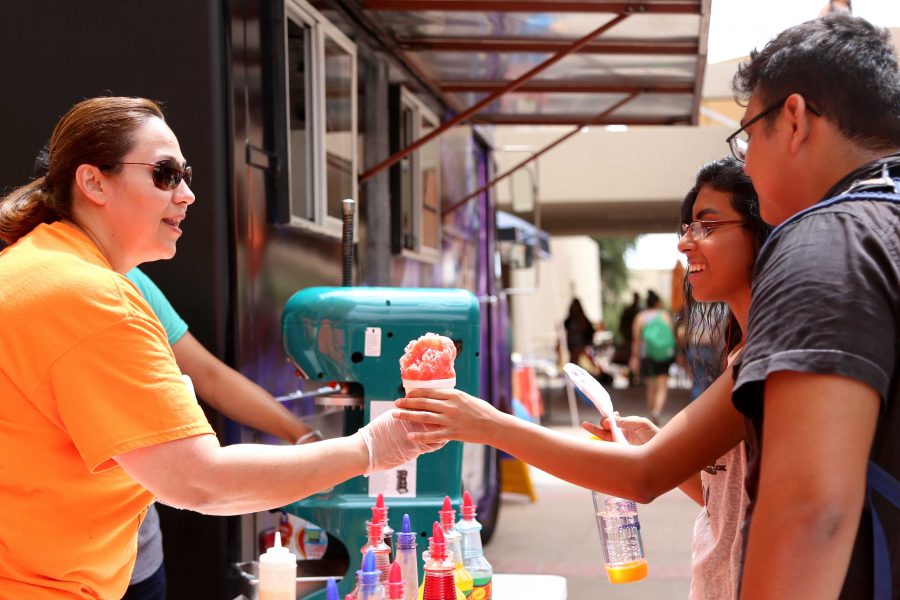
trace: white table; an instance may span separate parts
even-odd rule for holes
[[[492,599],[497,600],[517,600],[526,599],[555,600],[567,600],[567,587],[565,578],[553,575],[503,574],[494,574],[492,580]],[[232,600],[251,600],[242,594]]]
[[[506,574],[494,574],[492,582],[493,592],[492,597],[496,600],[516,600],[525,598],[547,600],[567,600],[567,587],[565,577],[550,575]]]

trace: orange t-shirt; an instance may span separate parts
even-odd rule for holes
[[[197,435],[214,433],[199,406],[185,385],[161,325],[135,287],[122,275],[116,273],[92,242],[74,226],[61,222],[40,226],[0,253],[0,566],[0,598],[22,600],[60,598],[120,598],[126,590],[136,553],[137,530],[153,496],[118,466],[113,457],[130,450]]]

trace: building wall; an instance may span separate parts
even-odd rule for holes
[[[575,296],[579,299],[589,319],[596,324],[600,321],[602,313],[599,248],[594,240],[587,236],[551,237],[551,259],[537,261],[537,267],[513,273],[512,282],[513,287],[528,287],[534,285],[536,269],[539,283],[532,294],[510,294],[513,351],[527,358],[544,358],[556,362],[556,347],[562,333],[562,323],[567,314],[570,302]]]
[[[666,307],[671,307],[672,291],[672,283],[673,269],[631,269],[629,272],[629,290],[625,297],[627,298],[626,303],[630,303],[631,293],[636,292],[640,295],[642,304],[646,303],[646,296],[648,291],[652,289],[663,301]]]

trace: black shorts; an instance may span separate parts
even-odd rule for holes
[[[673,364],[674,360],[659,361],[655,361],[649,358],[645,357],[641,358],[640,369],[640,373],[642,377],[654,377],[662,375],[668,375],[670,366]]]

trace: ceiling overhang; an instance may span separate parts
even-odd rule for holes
[[[575,124],[636,92],[634,98],[611,115],[609,122],[628,125],[697,123],[702,79],[705,67],[710,0],[573,1],[503,0],[356,0],[357,5],[387,51],[410,71],[421,86],[456,114],[483,103],[466,121],[503,124]]]
[[[464,123],[503,125],[660,125],[697,124],[707,48],[707,38],[711,0],[572,1],[504,0],[343,0],[356,6],[356,14],[385,50],[411,74],[413,86],[434,97],[448,109],[448,118],[435,130],[362,173],[360,180],[365,181],[452,127]]]

